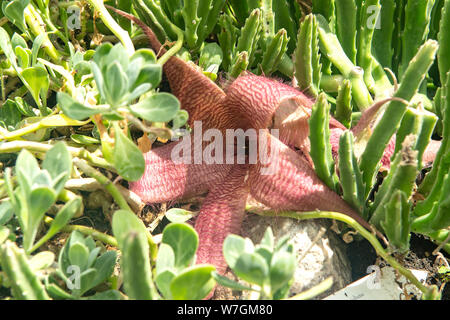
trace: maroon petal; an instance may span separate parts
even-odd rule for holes
[[[221,128],[222,121],[221,118],[227,116],[227,109],[220,103],[225,97],[225,93],[212,80],[207,77],[199,70],[197,66],[190,64],[175,56],[173,56],[164,64],[163,69],[168,79],[171,88],[171,92],[177,97],[181,104],[181,107],[189,112],[189,122],[192,126],[193,121],[202,120],[205,128]],[[149,40],[151,47],[155,50],[159,57],[166,53],[166,49],[161,44],[150,27],[137,18],[127,13],[110,6],[106,6],[110,9],[122,16],[136,23],[143,31]]]
[[[340,136],[346,131],[338,128],[335,128],[330,130],[330,142],[332,149],[333,157],[337,157],[338,155]],[[391,164],[391,158],[394,153],[395,149],[395,135],[390,141],[386,148],[381,160],[381,164],[385,169],[389,169]]]
[[[224,178],[228,173],[232,165],[203,164],[181,163],[174,160],[173,151],[182,141],[174,142],[147,152],[144,156],[146,162],[146,166],[144,174],[141,179],[136,182],[130,182],[130,189],[139,196],[146,203],[159,203],[194,196],[204,193],[209,190],[211,186]]]
[[[230,234],[239,234],[245,210],[245,206],[249,190],[246,182],[247,166],[243,165],[236,165],[228,176],[211,189],[201,208],[200,214],[197,219],[195,224],[195,228],[199,235],[199,247],[197,253],[197,264],[211,264],[215,266],[218,272],[222,274],[226,271],[227,265],[224,259],[222,250],[224,239]]]
[[[227,88],[226,92],[227,96],[224,102],[224,104],[242,117],[240,127],[244,128],[255,128],[255,129],[271,127],[273,118],[276,111],[284,100],[296,97],[303,102],[304,106],[310,106],[312,103],[310,99],[306,97],[303,93],[289,86],[268,78],[254,75],[248,74],[238,78]]]
[[[425,167],[433,163],[439,150],[441,146],[441,141],[439,141],[431,140],[424,153],[422,160],[422,161]]]
[[[271,174],[262,174],[262,170],[268,167],[259,163],[250,170],[249,181],[251,188],[251,195],[258,201],[269,207],[282,211],[292,210],[295,211],[313,211],[317,210],[338,212],[346,214],[350,216],[367,227],[368,225],[351,207],[334,192],[327,187],[318,177],[307,161],[274,137],[266,132],[268,146],[273,157],[270,163],[274,170]]]

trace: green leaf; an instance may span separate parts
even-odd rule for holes
[[[136,59],[141,59],[145,62],[144,63],[149,65],[152,64],[157,64],[157,58],[153,50],[145,48],[141,48],[141,49],[136,50],[134,54],[130,57],[130,64],[134,63]]]
[[[42,270],[47,268],[51,266],[55,259],[55,255],[53,252],[49,251],[43,251],[31,257],[29,261],[30,268],[34,271]]]
[[[14,211],[14,210],[10,201],[4,201],[0,203],[0,226],[3,225],[4,225],[13,217]]]
[[[47,187],[38,187],[31,191],[28,201],[29,203],[29,214],[27,226],[26,230],[24,230],[24,241],[23,245],[25,250],[28,252],[31,248],[37,233],[39,227],[44,215],[51,206],[56,200],[57,195],[53,190]]]
[[[167,244],[163,243],[161,243],[158,250],[158,253],[156,261],[156,273],[157,275],[169,269],[173,269],[175,265],[175,254],[171,246]]]
[[[14,102],[15,102],[17,107],[21,114],[28,117],[33,117],[37,115],[34,112],[32,107],[25,101],[20,97],[15,97]]]
[[[145,161],[142,153],[139,149],[122,131],[117,124],[118,123],[113,123],[115,128],[115,143],[113,151],[113,162],[116,169],[120,176],[129,181],[136,181],[140,179],[144,172],[145,168]]]
[[[128,88],[128,80],[126,75],[121,66],[117,61],[109,65],[104,76],[104,80],[106,99],[109,104],[114,108],[119,107]]]
[[[71,245],[69,248],[68,254],[70,262],[73,265],[80,267],[81,271],[85,271],[88,264],[89,252],[87,247],[83,244],[78,242]]]
[[[244,253],[254,253],[254,246],[251,240],[242,238],[242,237],[235,235],[229,235],[225,240],[223,246],[223,251],[225,259],[228,265],[233,269],[240,255]]]
[[[0,118],[3,123],[4,123],[5,127],[6,128],[11,131],[15,130],[15,126],[20,122],[21,118],[21,114],[16,104],[13,100],[7,99],[3,104],[0,109]]]
[[[99,65],[93,61],[91,61],[90,66],[91,70],[93,74],[96,85],[99,92],[104,101],[105,99],[106,101],[106,93],[104,87],[104,78],[101,70]]]
[[[172,223],[165,227],[162,238],[162,243],[165,243],[171,246],[174,252],[175,256],[175,267],[181,269],[187,267],[192,261],[195,255],[196,251],[198,247],[198,236],[194,229],[190,226],[186,224],[178,223]]]
[[[204,71],[212,73],[217,74],[223,59],[223,53],[221,47],[217,43],[213,42],[214,43],[209,43],[205,45],[201,52],[199,61],[199,65]]]
[[[172,208],[165,213],[165,217],[171,222],[176,223],[182,223],[186,222],[193,217],[193,212],[186,210],[178,208]]]
[[[59,255],[58,260],[58,265],[59,269],[63,275],[68,276],[71,274],[67,274],[68,270],[68,269],[72,264],[69,257],[69,250],[72,245],[76,243],[80,243],[84,245],[85,241],[83,234],[81,234],[81,232],[75,230],[71,233]]]
[[[15,49],[15,53],[18,59],[18,63],[20,67],[25,69],[30,67],[31,53],[32,52],[28,49],[25,49],[20,46],[17,46]]]
[[[189,118],[188,112],[185,110],[179,110],[175,116],[172,120],[173,125],[172,128],[174,129],[178,129],[185,125],[187,122]]]
[[[98,271],[92,285],[94,287],[104,282],[107,278],[111,276],[114,270],[117,258],[117,254],[115,250],[110,250],[105,253],[96,259],[95,263],[93,266],[94,269]]]
[[[101,69],[103,69],[105,62],[106,64],[107,59],[106,57],[108,56],[113,46],[111,43],[107,42],[108,43],[104,43],[96,49],[95,53],[92,58],[92,61]]]
[[[25,69],[21,72],[21,76],[24,78],[28,85],[31,93],[38,106],[42,105],[38,96],[46,96],[49,88],[50,82],[49,77],[47,71],[44,67],[38,66],[34,66]]]
[[[125,210],[119,210],[114,213],[112,221],[112,230],[114,235],[117,240],[120,249],[124,248],[123,247],[124,241],[129,232],[134,230],[135,232],[146,234],[147,232],[146,228],[143,222],[133,213],[129,211]]]
[[[211,274],[215,269],[215,267],[206,265],[199,265],[197,266],[191,267],[185,270],[175,278],[172,281],[170,287],[172,294],[173,300],[200,300],[206,297],[211,291],[214,287],[216,283]]]
[[[172,281],[176,276],[175,272],[168,270],[166,270],[156,275],[155,282],[155,283],[165,299],[173,299],[170,287]]]
[[[240,278],[250,283],[262,286],[264,282],[268,279],[269,273],[269,267],[266,261],[263,257],[256,253],[249,253],[245,252],[240,255],[235,264],[232,268],[233,272]]]
[[[40,169],[37,161],[29,151],[24,148],[19,154],[16,163],[15,171],[18,181],[19,186],[21,186],[22,190],[27,194],[29,193],[33,179],[40,171]]]
[[[23,32],[27,33],[28,32],[25,20],[24,12],[26,8],[30,2],[30,0],[14,0],[9,2],[5,0],[2,4],[2,10],[5,16],[6,17]]]
[[[144,83],[135,88],[127,97],[127,101],[131,102],[138,98],[142,95],[144,94],[151,89],[151,85],[147,83]]]
[[[52,185],[52,179],[48,171],[44,170],[40,170],[35,176],[33,179],[31,187],[33,189],[40,187],[47,187],[51,189]]]
[[[63,290],[55,284],[53,283],[47,283],[45,286],[45,288],[48,293],[52,298],[57,299],[75,299],[75,297],[68,293]]]
[[[33,42],[31,58],[31,66],[33,66],[36,64],[38,56],[39,51],[42,45],[46,38],[46,35],[44,34],[39,34],[34,40]]]
[[[98,139],[84,135],[76,134],[72,134],[70,137],[73,142],[83,145],[89,145],[98,144],[101,142]]]
[[[270,279],[272,292],[276,292],[277,290],[281,288],[285,285],[291,280],[294,275],[296,267],[296,262],[295,255],[287,252],[277,252],[273,255],[270,267]]]
[[[256,248],[255,253],[256,253],[262,257],[263,257],[267,264],[270,265],[272,259],[273,253],[270,248],[267,247],[263,245],[258,245]]]
[[[144,65],[141,69],[139,74],[134,84],[130,83],[131,87],[130,89],[133,90],[139,86],[143,84],[150,84],[151,88],[153,89],[157,87],[161,81],[162,77],[162,69],[160,65],[158,64],[147,64],[149,65]]]
[[[78,211],[81,207],[82,201],[80,197],[76,197],[67,202],[58,212],[55,217],[51,224],[49,229],[43,239],[47,241],[60,231],[63,227],[67,225],[67,224]],[[42,239],[39,241],[42,242]]]
[[[46,154],[45,158],[42,163],[42,168],[48,171],[53,181],[62,174],[64,175],[64,179],[59,179],[58,183],[53,186],[53,187],[58,195],[61,192],[65,184],[70,177],[72,169],[72,158],[64,142],[59,142],[52,147]]]
[[[271,227],[268,227],[265,232],[260,244],[266,246],[271,249],[273,249],[275,241],[274,240],[274,236]]]
[[[28,49],[28,47],[27,43],[23,37],[22,36],[15,32],[11,38],[11,45],[14,51],[15,51],[18,46],[22,48],[23,49]]]
[[[69,95],[63,92],[57,92],[57,99],[58,103],[64,114],[71,118],[75,120],[83,120],[93,115],[108,111],[110,111],[106,108],[94,107],[89,107],[82,104],[78,102]]]
[[[92,285],[94,279],[95,279],[97,272],[95,269],[91,268],[82,272],[80,276],[80,288],[75,288],[72,292],[72,294],[79,298],[80,297],[87,291],[94,287]]]
[[[119,63],[120,66],[122,70],[127,70],[128,68],[129,63],[129,59],[127,51],[122,44],[122,43],[119,42],[111,48],[111,49],[106,57],[102,59],[101,64],[102,62],[102,69],[101,69],[104,75],[105,76],[109,74],[104,72],[111,66],[111,64]]]
[[[156,88],[160,82],[162,77],[162,66],[157,63],[157,59],[155,54],[153,50],[147,49],[139,49],[131,56],[130,60],[130,64],[128,68],[127,72],[130,82],[130,90],[133,90],[137,87],[145,83],[150,84],[152,89]]]
[[[94,262],[96,262],[97,257],[101,249],[102,248],[98,247],[92,248],[94,249],[88,247],[88,248],[90,251],[87,264],[87,268],[89,268],[93,267]]]
[[[8,227],[4,226],[0,226],[0,245],[4,243],[8,238],[10,234],[10,231]]]
[[[157,122],[167,122],[173,119],[179,110],[180,108],[180,104],[178,100],[172,95],[167,93],[157,93],[134,105],[130,106],[130,110],[134,115],[142,118],[148,121]]]
[[[1,26],[0,29],[0,47],[3,51],[4,54],[13,67],[16,68],[17,66],[16,56],[15,55],[11,45],[11,41],[8,33]],[[5,3],[7,2],[3,2],[3,6]]]

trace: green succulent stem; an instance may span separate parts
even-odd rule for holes
[[[0,261],[2,269],[12,285],[12,292],[16,299],[21,300],[51,300],[36,273],[32,269],[29,263],[28,258],[24,251],[18,248],[16,244],[10,241],[8,241],[0,247]]]
[[[66,62],[61,60],[62,56],[59,51],[55,48],[53,44],[48,37],[46,30],[42,27],[44,23],[41,17],[34,7],[33,5],[28,5],[24,12],[25,20],[30,28],[31,32],[36,36],[43,34],[45,35],[45,39],[43,43],[43,47],[46,52],[55,63],[62,63],[67,68],[68,66]]]
[[[399,75],[402,76],[409,63],[416,53],[418,48],[423,44],[427,37],[429,30],[430,19],[432,10],[435,0],[410,0],[406,2],[405,13],[405,26],[402,37],[402,56]]]
[[[375,84],[374,80],[372,76],[373,61],[372,52],[372,43],[374,31],[376,27],[381,7],[380,4],[380,0],[368,0],[363,3],[361,10],[359,39],[358,58],[358,65],[363,68],[364,72],[364,78],[365,82],[369,89],[373,92]],[[375,13],[371,10],[369,9],[375,9]]]
[[[104,5],[102,0],[88,0],[92,7],[94,7],[98,12],[100,17],[103,22],[117,37],[121,42],[131,57],[135,50],[133,43],[128,33],[120,27],[120,26],[113,18],[107,10]]]
[[[365,208],[365,198],[364,194],[365,190],[362,179],[362,174],[359,169],[357,159],[355,155],[353,142],[354,138],[352,133],[350,131],[346,131],[340,138],[339,149],[339,176],[343,192],[343,199],[359,212],[363,218],[367,220],[367,214]]]
[[[440,26],[438,36],[438,40],[440,46],[438,54],[438,61],[442,86],[446,81],[447,73],[450,72],[450,0],[445,0],[442,10]]]
[[[337,0],[336,3],[336,24],[337,30],[336,30],[338,38],[339,39],[346,54],[353,63],[356,64],[356,57],[357,53],[356,48],[357,22],[357,10],[355,0]]]
[[[312,108],[311,116],[309,121],[310,133],[309,137],[311,142],[311,149],[310,154],[312,159],[313,159],[315,170],[319,177],[331,190],[337,190],[338,179],[334,169],[334,163],[332,155],[330,140],[329,119],[330,121],[330,105],[327,101],[325,94],[322,93],[318,98],[316,103]]]
[[[396,0],[380,0],[381,7],[380,18],[380,28],[374,30],[373,40],[372,45],[373,50],[372,51],[375,57],[383,67],[392,68],[392,61],[394,52],[392,47],[393,43],[393,39],[395,23],[393,23],[395,16]]]
[[[158,64],[163,65],[173,56],[178,52],[180,51],[183,45],[184,34],[183,33],[180,29],[176,28],[175,31],[177,35],[177,40],[175,44],[162,56],[157,60]]]
[[[321,81],[321,71],[320,56],[318,44],[318,34],[316,17],[311,14],[305,17],[300,26],[297,41],[297,47],[294,54],[295,77],[297,81],[298,85],[301,90],[306,90],[315,97],[317,97],[319,93],[319,88]]]
[[[186,41],[190,49],[195,48],[198,39],[198,35],[197,33],[200,21],[199,17],[197,16],[197,12],[199,5],[199,0],[193,0],[189,1],[184,1],[184,7],[181,12],[184,20],[185,30]]]
[[[322,16],[317,15],[320,45],[321,52],[335,65],[346,79],[350,79],[352,86],[352,94],[358,108],[362,111],[366,110],[373,104],[373,100],[369,91],[364,81],[364,71],[359,67],[355,66],[345,53],[337,37],[330,29],[326,20]]]
[[[371,223],[378,227],[385,218],[385,210],[384,206],[388,204],[393,194],[397,189],[403,192],[407,199],[411,196],[415,183],[416,178],[418,173],[417,156],[418,153],[412,149],[414,141],[409,141],[404,143],[402,152],[398,153],[397,156],[402,160],[397,160],[398,164],[394,173],[387,186],[388,188],[384,194],[383,198],[380,202],[370,220]]]
[[[439,187],[436,187],[442,177],[441,172],[447,172],[441,170],[445,170],[450,165],[442,162],[446,157],[448,160],[448,154],[450,150],[450,81],[450,71],[447,75],[447,80],[445,84],[442,89],[442,93],[443,115],[443,138],[441,143],[441,147],[436,155],[432,169],[426,176],[419,188],[419,192],[425,196],[428,196],[428,199],[432,199],[428,195],[433,192],[433,187],[436,192],[440,192]],[[435,99],[439,99],[438,95]]]
[[[400,125],[402,119],[407,107],[403,102],[394,100],[390,102],[377,126],[375,128],[361,157],[360,166],[366,186],[366,195],[368,195],[376,173],[377,167],[385,149],[393,135]],[[410,64],[403,77],[400,85],[394,97],[410,101],[416,93],[426,74],[434,61],[438,47],[438,43],[433,40],[429,40],[420,48],[417,54]]]

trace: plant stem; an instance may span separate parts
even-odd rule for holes
[[[163,65],[173,56],[182,48],[184,36],[182,31],[178,28],[174,28],[174,30],[177,35],[177,40],[175,44],[160,58],[157,60],[158,64]]]
[[[42,25],[44,25],[42,18],[36,10],[33,5],[28,5],[24,12],[25,19],[30,28],[31,32],[36,36],[41,34],[45,34],[45,39],[43,43],[43,47],[46,52],[54,62],[58,64],[62,64],[66,68],[68,63],[62,60],[62,56],[58,50],[54,47]]]
[[[61,229],[61,232],[70,233],[75,230],[78,231],[87,236],[92,236],[93,238],[98,240],[104,243],[114,247],[118,247],[118,245],[117,240],[113,237],[104,233],[98,231],[89,227],[78,225],[67,225]],[[43,221],[47,224],[51,224],[53,220],[53,219],[49,217],[45,217]]]
[[[86,174],[91,177],[95,179],[109,192],[121,209],[127,210],[132,212],[131,208],[129,207],[127,202],[124,198],[120,192],[112,182],[106,177],[98,171],[92,167],[84,160],[78,158],[74,158],[73,163]]]
[[[333,283],[333,278],[329,277],[314,287],[301,293],[287,299],[285,300],[309,300],[314,298],[328,290],[332,287]]]
[[[128,33],[120,27],[120,26],[112,17],[106,9],[103,3],[103,0],[87,0],[98,12],[100,17],[103,22],[117,37],[122,43],[124,47],[128,52],[130,56],[134,53],[135,49],[130,37]]]
[[[22,149],[26,149],[30,151],[35,152],[45,153],[50,150],[53,146],[52,144],[48,144],[30,141],[14,141],[10,142],[6,142],[0,145],[0,153],[13,153],[21,151]],[[82,148],[68,147],[69,152],[75,157],[83,158],[89,162],[93,165],[99,167],[115,172],[115,168],[109,163],[104,159],[94,155],[86,150]]]

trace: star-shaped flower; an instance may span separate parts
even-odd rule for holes
[[[203,130],[216,129],[224,135],[227,129],[255,130],[257,134],[253,139],[259,142],[258,149],[263,148],[268,159],[261,158],[261,151],[254,162],[249,161],[252,155],[247,154],[245,163],[236,163],[236,153],[231,154],[232,163],[228,164],[226,156],[230,158],[230,154],[217,158],[220,151],[226,151],[226,144],[210,153],[219,161],[210,163],[204,159],[197,163],[191,161],[197,156],[204,153],[208,147],[201,134],[197,136],[195,132],[179,141],[156,148],[145,154],[146,168],[144,175],[139,181],[130,183],[130,189],[137,194],[147,203],[161,203],[208,193],[195,224],[200,240],[196,263],[209,263],[215,265],[219,273],[225,273],[226,267],[222,252],[222,243],[229,233],[239,233],[247,199],[249,195],[266,206],[278,210],[307,211],[322,210],[339,212],[349,215],[365,226],[370,227],[352,208],[318,178],[309,159],[308,121],[313,101],[295,88],[271,79],[246,73],[235,80],[224,91],[194,67],[173,55],[163,67],[173,93],[180,101],[182,108],[188,111],[190,117],[189,124],[195,129],[195,121],[201,121]],[[150,28],[133,16],[117,12],[132,20],[144,30],[154,50],[160,55],[166,52]],[[337,154],[339,138],[346,128],[333,118],[330,122],[331,141],[333,153]],[[176,162],[173,158],[185,144],[195,146],[183,152],[183,156],[190,156],[191,162]],[[392,139],[381,162],[388,167],[395,143]],[[279,129],[279,138],[273,136],[269,129]],[[266,168],[272,168],[271,174],[262,174]],[[362,126],[367,126],[369,122],[363,116]],[[371,116],[375,109],[366,112],[366,118]]]

